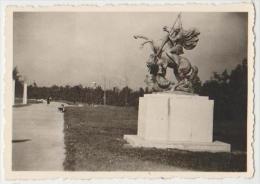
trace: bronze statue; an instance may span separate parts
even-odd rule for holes
[[[181,91],[190,93],[194,93],[193,82],[194,78],[197,77],[198,72],[198,68],[196,66],[192,66],[189,60],[181,55],[184,54],[184,49],[189,50],[195,48],[198,42],[198,35],[201,33],[196,29],[183,30],[181,22],[181,14],[179,14],[171,30],[164,26],[163,30],[168,33],[163,40],[161,46],[156,45],[156,44],[153,40],[141,35],[134,36],[135,39],[142,39],[146,40],[141,44],[141,47],[148,43],[149,43],[152,49],[149,59],[147,62],[147,66],[151,76],[146,78],[146,82],[150,91],[156,92],[169,91]],[[165,77],[167,68],[172,68],[177,82],[176,84]],[[178,22],[177,26],[174,25]]]

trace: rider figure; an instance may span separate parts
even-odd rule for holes
[[[166,46],[161,58],[162,58],[160,63],[157,63],[163,68],[168,68],[166,67],[172,68],[177,81],[180,81],[182,77],[180,76],[183,76],[189,72],[191,68],[191,65],[189,61],[185,58],[181,56],[184,52],[183,49],[183,43],[182,45],[183,39],[183,31],[181,27],[178,27],[173,30],[171,34],[167,27],[164,27],[163,30],[169,33],[168,39],[169,39],[167,43],[166,42]]]

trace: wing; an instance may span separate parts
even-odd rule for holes
[[[199,39],[198,37],[200,33],[197,29],[193,28],[194,29],[188,29],[190,30],[183,31],[183,46],[186,50],[190,50],[196,47],[197,43],[198,43]]]

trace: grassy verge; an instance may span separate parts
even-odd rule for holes
[[[64,116],[65,123],[64,126],[65,140],[66,158],[64,162],[64,166],[65,170],[111,171],[130,171],[183,170],[219,171],[246,171],[246,152],[219,153],[197,152],[193,152],[170,149],[164,150],[160,149],[134,148],[125,147],[126,142],[122,139],[124,134],[137,134],[137,112],[134,108],[126,107],[99,106],[95,107],[83,106],[85,107],[67,107]]]
[[[54,100],[54,101],[66,104],[71,105],[77,105],[80,103],[76,102],[74,104],[74,102],[66,100]]]

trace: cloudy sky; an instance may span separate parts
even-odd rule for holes
[[[25,76],[30,83],[34,81],[40,86],[61,85],[77,85],[90,86],[94,80],[98,84],[103,85],[105,77],[107,82],[107,86],[123,86],[126,81],[129,86],[133,88],[145,87],[144,80],[147,70],[145,63],[150,53],[149,47],[139,48],[141,40],[132,39],[134,34],[142,34],[160,42],[165,34],[161,28],[166,25],[170,27],[173,23],[178,13],[130,13],[126,12],[122,13],[42,13],[26,13],[18,12],[14,14],[14,32],[13,36],[14,50],[13,54],[14,58],[14,66],[17,66],[21,75]],[[247,14],[243,13],[182,13],[182,21],[184,29],[188,29],[195,26],[201,33],[198,45],[192,50],[185,51],[184,56],[188,58],[192,64],[198,66],[199,70],[199,75],[202,81],[209,79],[213,71],[221,72],[225,69],[231,70],[247,56]],[[169,77],[172,77],[172,71],[168,69]]]

